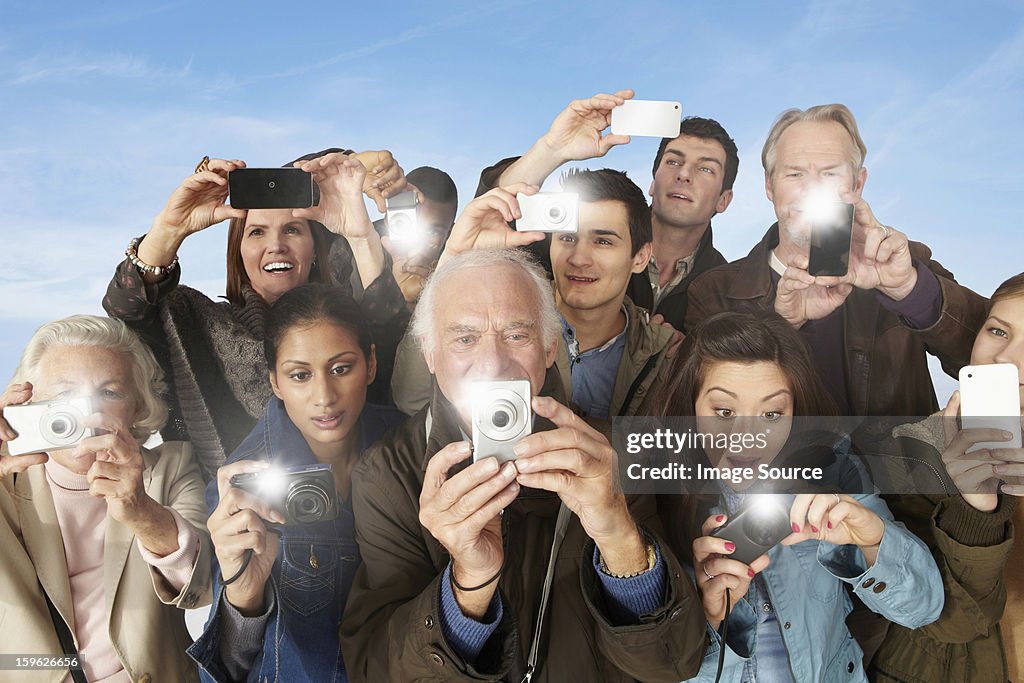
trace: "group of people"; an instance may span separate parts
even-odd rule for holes
[[[931,353],[953,377],[964,365],[1013,364],[1024,378],[1024,272],[1009,278],[988,300],[957,282],[924,245],[878,220],[864,198],[866,148],[849,108],[836,104],[784,111],[771,128],[762,153],[766,193],[778,219],[746,257],[730,263],[714,248],[711,220],[730,206],[739,160],[735,142],[715,119],[690,117],[658,149],[647,194],[621,171],[572,169],[562,175],[561,190],[579,195],[577,232],[516,231],[520,203],[566,162],[601,158],[629,138],[608,133],[611,111],[634,95],[625,90],[571,102],[530,149],[482,171],[477,197],[459,211],[455,184],[444,172],[426,166],[405,174],[390,152],[329,149],[289,163],[310,173],[321,190],[316,207],[242,210],[228,205],[228,176],[245,162],[207,158],[177,187],[147,233],[132,239],[102,301],[109,317],[80,315],[48,323],[33,336],[0,403],[0,441],[19,437],[2,413],[20,404],[89,398],[88,434],[74,446],[25,455],[0,454],[0,571],[5,579],[0,615],[4,653],[80,657],[80,668],[10,671],[10,680],[169,681],[991,681],[1024,680],[1024,553],[1012,543],[1024,478],[1024,450],[991,446],[1009,438],[997,430],[958,427],[959,395],[940,410],[926,361]],[[691,418],[712,432],[767,427],[774,436],[755,456],[707,448],[695,455],[711,467],[771,461],[798,440],[793,418],[881,418],[824,440],[831,487],[766,495],[749,483],[721,482],[713,493],[625,493],[620,477],[628,455],[614,447],[612,420],[638,416]],[[526,380],[533,428],[504,459],[473,452],[478,380]],[[329,465],[334,512],[308,524],[240,482],[275,470]],[[807,197],[822,190],[854,208],[848,274],[810,275]],[[187,236],[229,219],[226,297],[217,302],[182,284],[177,251]],[[733,560],[738,545],[716,533],[757,496],[769,495],[785,510],[791,533],[755,559]],[[387,220],[371,221],[367,198],[384,214],[388,197],[415,191],[421,240],[391,239]],[[875,487],[867,477],[881,463],[917,463],[904,492]],[[211,604],[204,631],[193,644],[184,625],[184,610]]]

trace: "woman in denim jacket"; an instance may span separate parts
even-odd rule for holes
[[[404,416],[396,410],[366,405],[366,392],[375,375],[374,348],[357,304],[336,287],[311,283],[286,292],[271,309],[266,329],[265,353],[274,395],[258,424],[220,470],[206,493],[211,513],[209,524],[216,551],[214,607],[203,634],[188,652],[200,665],[205,681],[348,681],[337,634],[349,589],[360,560],[350,502],[350,473],[360,454]],[[299,524],[270,494],[256,494],[232,484],[232,476],[254,473],[257,478],[277,475],[275,470],[319,464],[329,464],[339,502],[337,517]]]
[[[793,430],[792,416],[835,416],[834,405],[816,375],[806,350],[794,330],[779,317],[726,312],[710,318],[688,337],[656,405],[661,415],[694,415],[699,433],[766,435],[765,447],[737,452],[704,448],[705,462],[720,468],[757,468],[781,455],[787,465],[811,452],[820,453],[825,477],[840,493],[764,494],[756,501],[781,508],[793,533],[748,565],[730,558],[737,545],[710,533],[752,499],[753,479],[719,481],[720,493],[708,501],[699,496],[679,497],[680,534],[692,540],[691,566],[707,619],[710,644],[696,681],[715,681],[722,645],[718,630],[724,618],[727,587],[731,604],[721,680],[735,683],[753,681],[866,681],[861,650],[844,622],[852,607],[847,586],[871,609],[899,624],[913,629],[936,620],[943,606],[942,580],[927,547],[892,518],[883,500],[874,493],[864,493],[863,470],[835,436],[818,445],[818,451],[793,448],[807,433]]]

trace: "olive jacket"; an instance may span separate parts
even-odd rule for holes
[[[341,628],[343,653],[352,681],[521,681],[524,677],[560,502],[554,493],[526,488],[503,513],[507,534],[506,566],[498,585],[505,614],[475,663],[464,662],[446,640],[440,621],[440,582],[450,557],[419,521],[419,497],[427,461],[445,445],[462,439],[453,407],[436,391],[432,403],[365,454],[353,474],[353,499],[357,537],[364,563],[356,576]],[[654,496],[630,498],[630,508],[638,524],[654,539],[667,563],[667,590],[660,608],[634,625],[614,626],[605,615],[603,590],[592,564],[594,545],[573,515],[557,557],[548,613],[534,682],[588,681],[593,682],[661,681],[675,683],[695,675],[708,645],[703,612],[692,582],[663,538],[664,523],[656,511]],[[558,376],[549,370],[544,394],[558,394]]]

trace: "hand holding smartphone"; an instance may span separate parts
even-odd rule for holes
[[[1022,448],[1022,437],[1020,417],[1020,379],[1017,367],[1009,362],[983,365],[965,366],[959,371],[961,424],[964,429],[978,428],[1003,430],[1012,433],[1012,440],[1001,442],[978,442],[968,452],[984,449]]]

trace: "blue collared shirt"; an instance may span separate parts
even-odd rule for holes
[[[571,401],[581,412],[584,416],[607,419],[611,411],[611,403],[615,380],[626,342],[626,332],[629,324],[628,311],[623,307],[627,322],[620,333],[600,347],[580,352],[575,328],[561,315],[563,338],[568,349],[569,363],[572,387]]]

